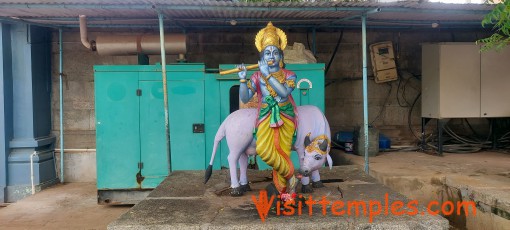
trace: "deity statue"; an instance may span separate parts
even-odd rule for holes
[[[246,103],[256,94],[258,98],[258,113],[257,120],[255,124],[254,136],[256,140],[256,151],[263,161],[273,168],[273,181],[276,188],[279,192],[283,201],[292,193],[297,181],[294,175],[294,169],[292,161],[290,159],[291,149],[296,138],[297,116],[296,106],[291,94],[295,87],[296,75],[295,73],[284,68],[284,62],[283,51],[287,44],[287,38],[285,33],[281,29],[274,27],[270,21],[266,27],[259,31],[255,39],[255,44],[260,54],[260,58],[258,62],[259,71],[257,71],[251,76],[249,80],[246,79],[246,66],[240,65],[237,67],[241,70],[238,74],[240,81],[240,89],[239,91],[241,102]]]

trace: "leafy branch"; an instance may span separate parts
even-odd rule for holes
[[[510,43],[510,0],[503,0],[498,3],[490,13],[485,16],[481,23],[484,28],[487,25],[493,25],[493,29],[495,32],[489,37],[477,40],[477,43],[483,43],[481,50],[486,51],[492,49],[500,50],[504,47]],[[488,0],[487,4],[488,3],[494,3],[495,0]]]

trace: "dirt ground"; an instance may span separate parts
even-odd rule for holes
[[[106,229],[107,225],[116,219],[122,214],[129,210],[133,206],[105,206],[97,204],[97,192],[95,183],[69,183],[65,184],[58,184],[17,202],[6,206],[0,205],[0,229],[4,230],[11,229]]]

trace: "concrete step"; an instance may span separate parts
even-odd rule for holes
[[[446,153],[441,157],[418,152],[394,152],[384,153],[370,159],[370,175],[376,178],[379,182],[404,195],[410,199],[415,199],[422,203],[428,203],[435,200],[444,202],[451,201],[455,203],[465,201],[476,203],[476,214],[468,217],[460,215],[453,215],[445,216],[453,226],[463,229],[509,229],[510,223],[510,154],[491,152],[481,152],[465,154],[456,154]],[[350,154],[340,153],[341,157],[346,161],[362,167],[364,163],[363,157]]]

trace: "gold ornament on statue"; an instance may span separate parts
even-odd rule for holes
[[[266,27],[260,30],[257,34],[255,38],[255,44],[259,52],[260,52],[268,46],[272,45],[278,48],[283,51],[287,45],[287,38],[285,33],[281,29],[274,27],[270,21]],[[236,73],[242,70],[239,68],[235,68],[233,69],[220,71],[220,75],[231,74]],[[258,64],[254,64],[246,66],[246,70],[250,70],[258,68]],[[283,63],[280,59],[279,66],[283,69]],[[272,62],[268,62],[269,66],[273,64]]]
[[[266,27],[260,30],[257,34],[255,38],[255,44],[259,52],[260,52],[265,48],[270,45],[276,46],[278,48],[283,51],[286,48],[287,44],[287,39],[286,35],[281,29],[274,27],[272,23],[270,22],[269,22]]]

